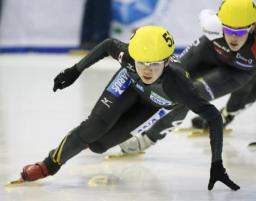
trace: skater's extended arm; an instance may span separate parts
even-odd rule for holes
[[[108,56],[110,56],[115,59],[118,60],[118,58],[120,54],[121,51],[126,52],[127,52],[127,44],[120,41],[116,39],[107,39],[98,45],[81,60],[76,64],[76,68],[81,72],[85,69],[89,67],[93,64],[102,59]]]
[[[199,96],[196,89],[193,84],[191,80],[184,75],[184,71],[178,66],[172,66],[170,69],[171,73],[167,73],[165,77],[166,82],[163,83],[164,91],[178,103],[184,105],[191,110],[204,118],[209,122],[210,128],[210,134],[212,153],[212,162],[217,161],[222,159],[221,153],[222,153],[223,130],[222,119],[220,114],[218,110],[211,104],[204,99]],[[172,80],[176,79],[173,84],[168,84],[171,82],[168,80]],[[172,75],[174,72],[175,76]]]
[[[70,68],[65,69],[65,70],[57,75],[54,80],[54,85],[53,89],[54,93],[57,89],[62,89],[67,87],[74,83],[75,81],[80,75],[83,70],[89,67],[98,61],[108,56],[112,56],[114,59],[118,60],[121,51],[125,52],[126,50],[127,52],[127,44],[121,42],[121,41],[114,39],[107,39],[98,45],[87,55],[76,64]]]
[[[166,80],[163,86],[166,93],[171,97],[175,97],[175,101],[182,104],[186,106],[194,112],[201,116],[207,120],[209,125],[210,141],[211,148],[212,154],[212,160],[210,174],[210,178],[208,186],[209,191],[210,189],[211,191],[216,181],[221,181],[233,190],[238,190],[240,187],[230,180],[223,166],[222,161],[223,134],[223,125],[221,116],[217,108],[198,95],[196,89],[193,85],[192,81],[184,75],[184,71],[174,67],[173,71],[176,75],[176,84],[175,86],[176,90],[173,89],[174,86],[169,84],[168,83],[171,78],[174,79],[171,73],[167,73],[165,78]]]

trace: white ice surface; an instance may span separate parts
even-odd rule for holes
[[[247,149],[247,144],[252,141],[256,141],[256,126],[255,122],[256,106],[253,106],[238,116],[232,124],[233,132],[224,138],[224,148],[223,153],[224,163],[231,178],[241,186],[241,190],[235,192],[230,190],[221,183],[217,183],[213,191],[209,192],[207,188],[210,164],[210,149],[208,137],[190,137],[186,134],[176,134],[170,135],[147,152],[144,157],[140,157],[109,161],[104,160],[103,156],[85,151],[66,163],[56,175],[37,182],[18,186],[7,187],[3,186],[9,181],[17,178],[24,165],[42,160],[47,156],[49,150],[56,147],[67,132],[86,118],[98,97],[111,76],[118,67],[118,63],[108,58],[100,62],[83,73],[81,77],[70,87],[62,91],[52,93],[53,79],[57,73],[78,61],[81,57],[62,55],[0,55],[0,201],[148,201],[256,201],[256,151]],[[110,184],[96,187],[92,187],[87,184],[91,178],[102,175],[108,177]],[[227,97],[213,102],[219,107],[225,104]],[[195,114],[190,113],[182,126],[188,126],[190,118]],[[119,152],[116,147],[104,154]]]

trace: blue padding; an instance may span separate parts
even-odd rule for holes
[[[0,53],[27,53],[31,52],[40,53],[67,53],[72,50],[79,50],[79,48],[73,47],[0,47]],[[175,50],[175,54],[180,54],[182,52],[184,48],[176,48]]]
[[[78,48],[70,47],[0,47],[0,53],[27,53],[31,52],[40,53],[66,53],[72,50],[78,50]]]

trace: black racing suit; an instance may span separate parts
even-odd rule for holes
[[[201,37],[190,46],[186,48],[180,56],[180,58],[182,65],[189,73],[195,86],[198,90],[202,97],[206,98],[208,100],[212,100],[233,92],[228,106],[230,108],[236,109],[245,103],[245,104],[256,99],[256,78],[255,74],[256,66],[256,43],[254,34],[249,34],[247,41],[239,51],[235,52],[231,51],[224,38],[221,38],[211,41],[205,36]],[[186,113],[188,112],[188,108],[184,107],[185,108],[179,108],[179,114],[184,114],[176,117],[177,111],[173,110],[168,114],[170,121],[160,122],[156,124],[150,129],[146,133],[151,140],[156,141],[166,136],[161,134],[161,127],[167,127],[166,122],[168,122],[171,131],[175,125],[173,121],[179,121],[181,117],[185,118]],[[248,96],[243,96],[245,100],[241,103],[238,96],[245,93]]]
[[[212,161],[217,161],[221,160],[223,133],[223,128],[221,116],[217,109],[198,94],[196,90],[184,69],[181,67],[181,63],[173,57],[170,62],[165,68],[160,78],[152,84],[148,85],[144,84],[136,72],[133,59],[128,54],[128,45],[118,40],[112,39],[107,39],[99,45],[76,65],[79,71],[83,71],[94,63],[103,58],[110,55],[120,63],[121,67],[108,84],[94,107],[89,117],[77,127],[70,131],[57,148],[51,151],[48,157],[44,161],[48,166],[50,174],[54,174],[57,170],[53,168],[54,164],[61,165],[87,147],[97,153],[103,153],[108,149],[132,137],[130,133],[137,132],[144,132],[148,127],[156,122],[164,120],[170,110],[181,106],[189,109],[206,119],[210,126],[210,141],[212,152]]]
[[[232,93],[227,103],[226,108],[227,112],[234,117],[239,111],[244,109],[256,101],[256,75],[255,77],[242,87],[240,88],[236,91]]]

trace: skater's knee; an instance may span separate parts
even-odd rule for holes
[[[100,154],[106,152],[108,148],[103,144],[96,142],[95,143],[91,143],[89,144],[89,148],[92,152]]]
[[[95,116],[88,118],[87,120],[82,122],[78,128],[78,134],[80,138],[89,143],[91,143],[95,141],[101,137],[107,130],[109,126],[102,118]]]

